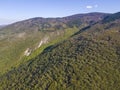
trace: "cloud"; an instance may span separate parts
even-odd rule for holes
[[[94,7],[89,5],[85,7],[88,9],[92,9]]]
[[[97,8],[98,7],[97,3],[96,5],[87,5],[86,8],[88,9]]]

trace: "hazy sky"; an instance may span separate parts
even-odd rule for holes
[[[82,13],[95,12],[101,12],[112,13],[119,12],[120,10],[120,0],[0,0],[0,13],[1,11],[0,18],[0,24],[6,24],[14,22],[20,20],[36,17],[59,17],[68,16],[74,14]]]

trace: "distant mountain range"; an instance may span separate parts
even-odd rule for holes
[[[1,29],[7,25],[0,25],[0,29]]]
[[[26,20],[14,23],[4,27],[0,31],[0,73],[1,71],[0,80],[0,89],[3,90],[62,90],[120,90],[120,13],[111,14],[103,13],[89,13],[87,14],[78,14],[61,18],[39,18],[39,17]]]

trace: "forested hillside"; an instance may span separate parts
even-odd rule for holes
[[[115,19],[110,22],[106,22],[104,23],[103,24],[104,20],[92,25],[83,28],[78,32],[73,35],[68,39],[54,45],[52,45],[48,47],[40,54],[34,58],[23,64],[22,64],[17,68],[13,68],[12,70],[5,74],[0,77],[0,85],[2,90],[120,90],[120,25],[120,19]]]
[[[33,18],[26,20],[21,21],[8,25],[5,26],[0,29],[0,74],[2,74],[11,69],[11,67],[16,67],[21,63],[23,63],[28,60],[35,57],[39,54],[47,47],[50,45],[54,45],[54,44],[62,41],[68,38],[75,33],[80,29],[89,25],[91,25],[99,21],[99,19],[103,19],[108,14],[102,13],[89,13],[87,14],[80,14],[66,17],[60,18],[43,18],[39,17]],[[27,58],[26,56],[27,54]]]

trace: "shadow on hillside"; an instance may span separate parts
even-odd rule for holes
[[[81,29],[77,32],[70,37],[72,37],[81,33],[88,30],[91,26],[87,26]]]

